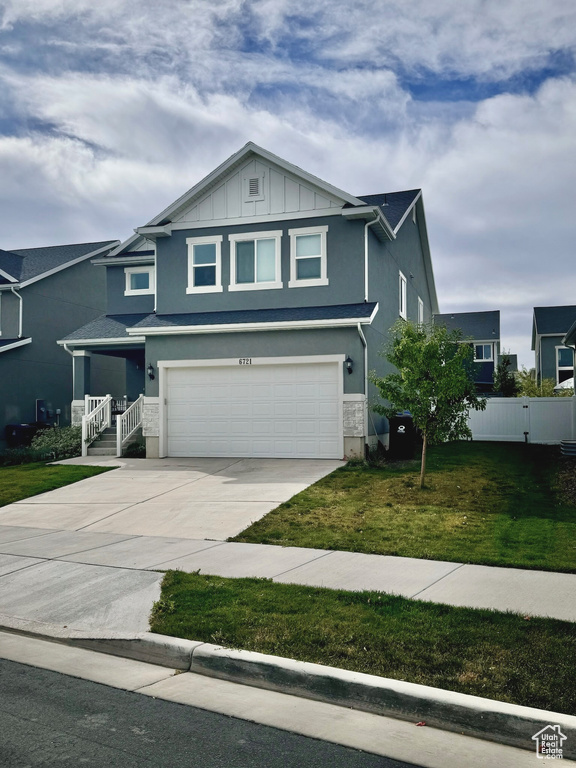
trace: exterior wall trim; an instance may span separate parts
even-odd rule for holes
[[[131,345],[138,342],[143,343],[145,342],[145,336],[137,336],[135,335],[128,338],[124,337],[120,338],[82,339],[64,340],[58,340],[56,343],[61,346],[80,346],[93,345],[122,344]]]
[[[133,338],[136,337],[136,333],[147,336],[158,335],[173,335],[207,333],[221,333],[255,331],[293,330],[316,328],[351,327],[356,327],[358,323],[371,324],[378,309],[378,304],[370,317],[358,318],[343,318],[327,320],[287,321],[272,323],[247,323],[212,325],[194,326],[148,327],[140,327],[132,332],[127,328],[127,333]],[[91,343],[102,343],[99,341]],[[75,341],[72,343],[81,343]]]
[[[32,343],[32,338],[30,337],[25,339],[21,339],[11,344],[0,347],[0,353],[1,353]]]

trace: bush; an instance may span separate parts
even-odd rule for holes
[[[553,391],[556,385],[555,380],[551,378],[545,378],[538,384],[535,378],[530,371],[523,367],[520,371],[516,372],[516,379],[518,386],[518,391],[517,396],[536,397],[568,397],[574,394],[574,389],[565,389],[558,392]]]
[[[23,447],[21,448],[12,448],[6,449],[0,452],[0,466],[12,466],[41,461],[45,458],[41,451],[35,450],[30,447]]]
[[[82,428],[79,426],[70,426],[68,427],[57,427],[45,430],[35,436],[32,441],[31,449],[41,455],[46,460],[58,460],[80,456],[82,453]]]
[[[146,458],[146,449],[145,445],[143,441],[135,441],[130,443],[124,448],[122,453],[123,457],[130,458]]]

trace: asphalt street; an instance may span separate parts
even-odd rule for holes
[[[49,671],[0,659],[0,765],[4,768],[32,768],[50,766],[61,768],[245,768],[401,768],[412,768],[407,764],[264,726],[191,707],[147,697]]]

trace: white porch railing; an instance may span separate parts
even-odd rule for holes
[[[137,400],[133,403],[122,413],[117,415],[116,424],[116,457],[122,456],[122,449],[125,444],[141,425],[143,408],[144,396],[140,395]]]
[[[90,444],[99,436],[102,431],[111,426],[111,411],[112,395],[107,395],[104,397],[86,398],[86,407],[92,401],[97,403],[93,409],[82,417],[82,456],[87,456]]]
[[[85,408],[84,412],[86,416],[97,408],[108,396],[95,396],[85,395]]]

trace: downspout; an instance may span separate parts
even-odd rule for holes
[[[375,213],[375,217],[372,221],[366,222],[364,230],[364,290],[364,301],[368,303],[368,295],[369,291],[368,286],[368,228],[378,222],[378,215]]]
[[[18,339],[23,338],[23,298],[16,290],[13,286],[10,286],[11,292],[20,300],[19,309],[19,328]]]
[[[367,441],[368,435],[368,404],[367,400],[368,392],[368,361],[367,342],[360,323],[358,323],[357,326],[358,333],[364,349],[364,392],[365,396],[364,413],[364,422],[365,438]]]

